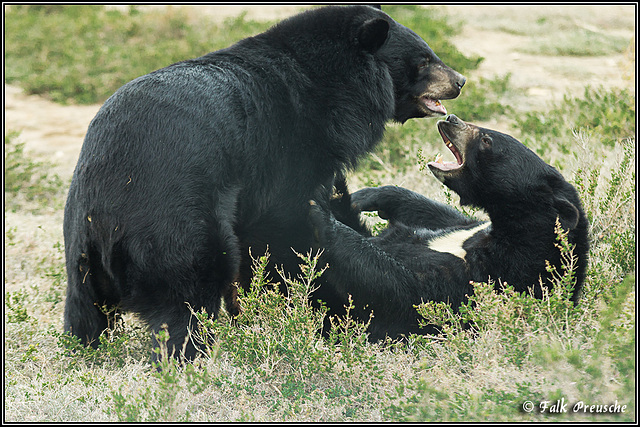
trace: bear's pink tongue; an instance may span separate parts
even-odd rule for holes
[[[434,167],[443,171],[449,171],[461,168],[462,163],[459,159],[457,162],[444,162],[440,154],[438,154],[435,161],[428,162],[428,164]],[[458,156],[455,157],[458,158]]]
[[[430,110],[437,113],[444,115],[446,115],[447,111],[443,104],[438,100],[430,99],[431,98],[422,97],[425,106]]]

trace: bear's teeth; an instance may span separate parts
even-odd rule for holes
[[[447,113],[446,109],[443,104],[439,100],[431,99],[425,96],[426,97],[422,97],[422,101],[424,106],[425,107],[429,110],[440,114],[442,115],[446,115]]]

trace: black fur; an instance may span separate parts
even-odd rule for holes
[[[131,81],[109,98],[90,124],[72,181],[65,210],[64,227],[68,281],[64,328],[94,346],[109,320],[98,307],[104,305],[138,313],[155,333],[166,323],[170,334],[169,350],[181,351],[191,317],[186,304],[217,316],[223,296],[231,313],[237,312],[233,282],[247,285],[251,275],[250,247],[253,254],[264,253],[268,246],[272,260],[294,274],[299,262],[291,249],[306,252],[313,243],[307,218],[307,202],[320,184],[329,187],[380,141],[387,121],[444,114],[438,108],[429,110],[425,97],[445,99],[457,96],[465,78],[443,64],[423,40],[379,10],[366,6],[318,8],[287,19],[265,32],[199,58],[177,63]],[[184,355],[194,357],[196,348],[189,342]],[[426,60],[431,68],[418,66]]]
[[[371,309],[374,315],[369,331],[372,340],[412,333],[433,333],[433,329],[418,329],[418,316],[414,305],[424,301],[449,302],[455,310],[473,291],[471,281],[484,282],[491,278],[497,284],[504,281],[522,293],[533,285],[535,297],[542,297],[539,278],[546,287],[552,286],[544,264],[546,260],[561,270],[560,250],[554,245],[556,241],[555,225],[558,218],[564,229],[569,229],[569,241],[575,245],[574,255],[578,258],[576,270],[576,282],[571,300],[577,302],[584,278],[588,252],[588,224],[577,192],[559,173],[514,138],[501,133],[467,124],[452,115],[437,124],[445,142],[450,141],[459,161],[452,163],[431,162],[429,166],[434,174],[461,197],[461,203],[483,208],[490,217],[490,223],[474,220],[447,206],[405,189],[393,186],[363,189],[351,195],[353,205],[364,211],[377,211],[390,220],[388,228],[375,238],[360,229],[355,230],[335,220],[326,203],[320,201],[312,203],[310,215],[319,243],[324,250],[321,260],[330,265],[323,276],[324,286],[332,289],[346,304],[348,295],[352,295],[357,315],[363,320],[367,320]],[[457,240],[462,243],[457,251],[448,251],[442,243],[444,236],[458,236],[464,230],[476,230]]]

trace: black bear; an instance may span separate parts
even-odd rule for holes
[[[114,314],[105,315],[103,306],[136,313],[155,333],[166,323],[170,336],[169,349],[192,359],[198,349],[186,339],[191,308],[217,315],[223,297],[230,311],[234,312],[234,281],[246,286],[252,273],[249,251],[262,254],[268,247],[273,262],[293,272],[299,262],[292,250],[309,251],[314,237],[307,219],[308,202],[319,185],[330,186],[380,141],[387,122],[447,114],[439,100],[458,97],[466,78],[445,65],[419,36],[373,6],[331,6],[307,11],[279,23],[263,33],[198,58],[180,62],[135,79],[116,91],[105,103],[89,126],[72,180],[65,209],[64,230],[68,284],[63,328],[94,347]]]
[[[491,221],[477,221],[448,206],[403,188],[391,186],[363,189],[351,195],[351,203],[362,211],[378,211],[381,217],[390,220],[387,229],[374,237],[336,221],[320,196],[311,202],[310,217],[322,252],[321,261],[330,265],[323,275],[323,286],[329,287],[342,297],[343,304],[352,296],[356,316],[367,321],[371,309],[374,316],[369,327],[370,339],[376,341],[387,336],[395,338],[412,333],[433,333],[433,328],[419,329],[419,316],[414,306],[424,301],[449,302],[454,310],[474,291],[470,282],[502,281],[510,284],[519,292],[542,282],[551,288],[545,261],[561,269],[560,251],[556,246],[556,219],[568,233],[577,260],[572,301],[577,302],[584,278],[588,251],[588,223],[575,188],[564,179],[561,174],[514,138],[499,132],[474,126],[452,115],[438,123],[438,129],[446,145],[455,156],[456,162],[433,161],[427,164],[434,175],[459,195],[461,204],[484,208]],[[541,298],[541,287],[535,286],[535,296]]]

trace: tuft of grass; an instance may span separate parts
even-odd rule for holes
[[[5,294],[5,308],[6,306],[5,314],[7,323],[20,323],[35,320],[28,313],[26,305],[26,298],[27,296],[25,291],[21,290],[22,291],[12,292]]]
[[[19,142],[19,132],[9,132],[4,139],[4,187],[6,207],[15,212],[20,209],[28,209],[32,211],[38,211],[48,207],[61,208],[61,194],[63,194],[65,185],[59,176],[50,172],[51,163],[47,161],[33,160],[24,152],[25,142]]]
[[[267,379],[278,372],[283,367],[287,367],[286,375],[291,375],[290,379],[299,381],[329,368],[332,361],[324,345],[318,345],[318,335],[321,330],[326,310],[322,308],[315,310],[311,306],[309,297],[314,290],[314,281],[321,272],[316,271],[318,256],[303,256],[303,266],[304,276],[299,280],[291,280],[283,271],[281,275],[287,289],[284,293],[279,290],[279,286],[271,284],[265,272],[269,260],[267,253],[254,261],[254,276],[248,293],[239,287],[238,292],[243,305],[243,312],[232,322],[224,318],[211,324],[205,312],[197,315],[201,330],[198,336],[200,341],[206,342],[208,337],[215,336],[219,338],[219,350],[228,351],[238,363],[256,367],[258,375]]]
[[[581,153],[579,165],[573,176],[573,182],[579,192],[590,226],[590,260],[588,276],[592,279],[585,284],[590,288],[585,294],[587,298],[595,298],[599,296],[607,300],[616,293],[616,288],[624,278],[636,271],[636,163],[635,154],[636,150],[635,139],[627,139],[616,145],[616,150],[596,161],[594,155],[598,148],[591,138],[582,133],[576,133],[575,137],[580,145]],[[602,165],[608,165],[603,170]]]
[[[187,421],[191,419],[193,408],[183,402],[186,394],[193,399],[201,395],[205,398],[215,389],[240,398],[254,400],[269,408],[268,420],[296,419],[319,401],[329,401],[345,408],[340,411],[344,420],[355,417],[361,409],[373,405],[380,398],[376,383],[383,379],[384,373],[377,363],[376,347],[366,342],[365,326],[348,317],[331,320],[335,327],[326,342],[320,334],[326,310],[312,308],[309,297],[314,288],[314,281],[323,273],[318,268],[318,255],[300,255],[302,275],[294,280],[281,271],[280,278],[286,285],[288,292],[284,294],[278,290],[279,283],[272,283],[265,273],[268,258],[267,254],[254,259],[254,275],[249,292],[239,289],[239,297],[244,311],[232,320],[225,312],[215,320],[203,311],[193,312],[195,326],[191,337],[205,346],[201,356],[192,363],[183,363],[167,357],[168,332],[162,331],[156,336],[160,346],[157,350],[163,357],[134,392],[121,384],[111,390],[112,403],[106,413],[120,421],[148,422],[153,421]],[[234,368],[229,372],[222,372],[214,367],[230,362]],[[234,420],[255,420],[254,416],[241,411]]]
[[[572,131],[579,130],[586,133],[591,137],[596,137],[602,143],[610,147],[627,138],[635,137],[635,96],[627,90],[621,89],[607,90],[603,88],[594,88],[587,86],[582,97],[573,97],[565,95],[563,101],[557,105],[544,112],[537,111],[524,113],[522,117],[516,118],[516,126],[522,135],[522,142],[531,147],[535,147],[539,155],[546,156],[555,150],[559,150],[564,156],[571,151]]]

